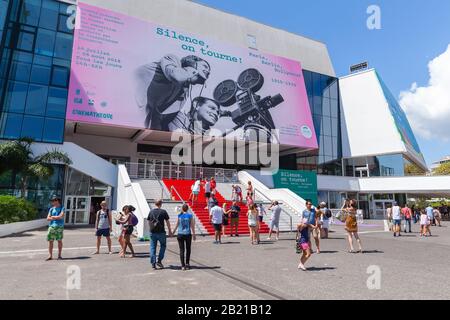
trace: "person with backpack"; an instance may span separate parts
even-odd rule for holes
[[[47,221],[49,221],[48,231],[47,235],[48,247],[49,255],[46,261],[53,260],[53,245],[54,241],[58,241],[58,260],[62,259],[62,249],[63,245],[62,238],[63,240],[64,222],[64,216],[65,210],[61,203],[61,199],[55,196],[51,200],[52,207],[49,210],[47,217]]]
[[[407,232],[411,233],[411,225],[412,215],[413,215],[412,211],[409,207],[407,203],[406,202],[404,206],[401,210],[402,214],[404,218],[404,232],[407,233]],[[409,227],[409,231],[408,232],[407,227]]]
[[[110,232],[112,229],[112,219],[111,214],[107,206],[107,202],[103,200],[100,204],[101,208],[96,214],[96,219],[95,226],[97,241],[96,247],[97,247],[96,251],[92,254],[99,254],[100,250],[101,240],[102,236],[106,237],[108,246],[109,254],[112,254],[111,245],[112,245],[110,236]]]
[[[131,251],[131,257],[135,257],[135,253],[133,247],[131,243],[131,235],[134,230],[134,226],[137,225],[137,218],[134,214],[135,208],[130,205],[125,205],[122,209],[120,216],[116,221],[120,224],[122,224],[122,230],[121,234],[119,238],[119,243],[121,243],[122,249],[118,256],[125,258],[126,256],[126,250],[128,246]]]
[[[189,212],[189,207],[187,204],[183,204],[182,208],[182,212],[178,215],[177,222],[172,233],[173,234],[177,233],[177,240],[179,245],[180,255],[181,269],[184,271],[190,269],[190,264],[191,246],[192,240],[196,241],[195,228],[195,220],[193,214]]]
[[[153,269],[156,270],[157,265],[161,269],[165,268],[162,262],[164,258],[166,247],[166,241],[167,237],[164,225],[164,221],[166,223],[169,234],[169,237],[172,236],[172,232],[169,219],[170,219],[167,211],[161,208],[163,201],[160,199],[154,203],[156,208],[151,209],[147,219],[149,224],[150,236],[150,262]],[[160,245],[160,249],[158,255],[158,259],[156,259],[156,253],[158,241]]]
[[[332,216],[331,210],[328,207],[327,209],[327,205],[325,202],[321,202],[319,206],[321,211],[323,212],[322,217],[322,228],[323,234],[321,234],[321,238],[325,238],[324,239],[328,238],[329,229],[329,225],[330,219]]]

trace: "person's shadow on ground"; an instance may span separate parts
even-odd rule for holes
[[[333,267],[307,267],[307,271],[319,271],[334,270],[337,268]]]

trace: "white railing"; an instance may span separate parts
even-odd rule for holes
[[[240,180],[242,184],[246,185],[248,181],[252,182],[253,187],[257,189],[267,197],[271,199],[279,201],[279,202],[288,203],[294,212],[302,212],[306,207],[305,200],[290,190],[285,188],[275,189],[270,189],[260,181],[247,171],[239,171],[238,175]]]
[[[293,218],[291,214],[287,212],[284,208],[280,207],[282,213],[288,216],[290,226],[290,230],[292,233],[293,229]],[[267,202],[272,203],[273,200],[272,200],[269,198],[257,188],[254,188],[254,198],[256,198],[256,193],[258,193],[262,198],[266,199]],[[284,203],[280,202],[279,202],[280,205]],[[255,199],[253,200],[256,202],[257,202]]]
[[[204,167],[198,166],[184,165],[168,164],[156,161],[153,163],[135,163],[129,162],[125,163],[129,175],[131,179],[153,179],[157,180],[166,179],[171,179],[194,180],[214,177],[217,182],[233,183],[238,181],[238,175],[237,170],[233,169],[215,168]]]
[[[331,213],[332,211],[332,216],[330,219],[330,225],[335,223],[336,219],[338,221],[341,221],[341,216],[342,218],[345,214],[343,210],[341,209],[330,209]],[[363,224],[364,222],[364,212],[362,209],[358,209],[356,215],[358,224]]]
[[[145,222],[150,209],[149,205],[143,192],[140,185],[137,183],[132,183],[128,174],[126,167],[123,165],[118,165],[117,199],[117,209],[121,210],[124,205],[133,205],[136,209],[135,214],[138,218],[139,221],[135,229],[138,238],[144,238],[144,236],[148,234],[148,226]],[[112,225],[116,226],[115,224]]]

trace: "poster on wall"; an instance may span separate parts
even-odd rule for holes
[[[274,187],[277,188],[287,188],[301,197],[306,200],[308,199],[312,201],[313,205],[318,206],[317,174],[311,171],[293,170],[286,170],[280,169],[277,173],[273,175]]]
[[[408,120],[405,113],[398,103],[396,98],[392,94],[379,75],[377,74],[378,79],[382,87],[383,92],[387,100],[389,109],[393,118],[397,131],[398,131],[403,142],[409,151],[413,153],[423,164],[425,164],[425,160],[418,144]]]
[[[194,35],[175,28],[164,26],[79,2],[77,13],[67,111],[67,120],[88,123],[165,131],[179,131],[190,134],[221,136],[226,138],[249,139],[257,135],[260,141],[309,148],[318,148],[300,62],[225,43],[198,35]]]

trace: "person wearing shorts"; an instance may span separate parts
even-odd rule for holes
[[[234,201],[230,209],[230,218],[231,216],[230,223],[230,233],[232,237],[233,235],[233,229],[235,230],[234,234],[237,238],[239,236],[238,231],[239,219],[240,207],[238,206],[236,201]]]
[[[102,236],[106,237],[108,246],[109,254],[112,254],[111,246],[112,246],[110,235],[110,231],[112,230],[112,219],[111,214],[107,206],[106,201],[102,201],[100,205],[101,209],[96,213],[96,220],[95,224],[96,234],[97,239],[96,250],[93,254],[99,254],[100,250],[101,240]]]
[[[298,237],[297,248],[297,252],[302,252],[302,256],[300,258],[300,263],[299,261],[298,269],[305,271],[307,270],[305,266],[306,261],[310,258],[311,254],[309,233],[309,227],[307,223],[307,219],[302,219],[301,223],[297,227],[299,235]]]
[[[52,207],[50,208],[47,216],[47,220],[49,223],[47,235],[48,247],[49,255],[46,261],[53,260],[53,247],[54,241],[58,241],[58,260],[62,259],[62,255],[64,223],[64,216],[65,210],[61,203],[61,199],[57,197],[53,197],[51,200]]]
[[[260,205],[259,203],[257,207],[258,213],[258,220],[261,224],[263,221],[263,217],[266,213],[266,212],[264,208],[262,203],[260,203]]]
[[[217,202],[210,210],[210,221],[214,228],[215,234],[215,239],[214,244],[220,244],[221,242],[221,236],[223,217],[223,210],[219,205]]]
[[[228,227],[229,223],[229,210],[228,212],[226,203],[224,203],[222,209],[223,207],[223,211],[222,228],[222,235],[225,236],[226,230],[225,230],[227,225]]]
[[[393,232],[394,237],[396,237],[398,232],[398,236],[401,236],[400,232],[401,230],[401,209],[395,201],[394,204],[392,208],[392,217],[394,226],[393,229],[394,234]]]
[[[272,211],[271,222],[270,220],[269,229],[270,227],[269,234],[267,240],[271,240],[272,233],[275,231],[276,235],[276,240],[279,240],[279,222],[282,209],[279,205],[278,201],[273,201],[271,205],[270,205],[268,209]]]
[[[198,196],[200,192],[200,189],[201,183],[200,179],[197,179],[192,186],[192,192],[191,197],[192,201],[192,205],[194,205],[194,201],[198,200]]]
[[[427,236],[428,222],[428,217],[425,211],[422,211],[420,217],[420,236]]]

